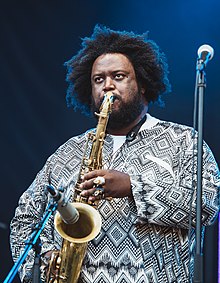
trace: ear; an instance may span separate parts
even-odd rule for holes
[[[144,95],[146,91],[146,87],[141,87],[140,90],[140,92],[146,105],[148,105],[148,102],[145,95]]]
[[[146,90],[145,87],[141,87],[141,93],[143,96]]]

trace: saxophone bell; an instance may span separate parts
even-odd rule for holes
[[[71,207],[72,206],[77,210],[79,214],[79,218],[77,222],[73,224],[67,224],[63,221],[62,217],[58,211],[55,215],[54,224],[56,229],[59,234],[63,239],[62,250],[53,252],[51,259],[49,263],[47,274],[47,283],[77,283],[81,270],[82,263],[85,256],[86,251],[88,243],[97,236],[101,229],[101,217],[98,211],[93,207],[87,204],[78,202],[70,203]]]
[[[70,203],[70,205],[74,207],[78,212],[79,214],[79,218],[77,222],[72,224],[66,224],[63,220],[60,214],[61,213],[56,213],[55,217],[55,221],[54,221],[57,232],[65,239],[73,243],[85,243],[92,240],[93,239],[97,236],[101,229],[101,217],[99,213],[93,206],[84,203],[80,203],[74,202],[76,203]]]
[[[52,185],[48,185],[47,188],[48,192],[50,193],[54,200],[58,205],[57,207],[57,211],[60,213],[61,217],[66,224],[73,224],[77,222],[79,218],[79,213],[75,207],[71,205],[71,203],[65,199],[64,193],[59,190],[55,190],[53,186]]]

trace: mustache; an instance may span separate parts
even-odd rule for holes
[[[121,100],[121,96],[117,94],[114,94],[113,92],[114,97],[114,101],[117,100],[121,101],[119,100]]]

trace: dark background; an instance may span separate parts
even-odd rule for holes
[[[219,108],[220,99],[219,86],[220,54],[220,37],[219,32],[220,22],[219,9],[220,5],[219,1],[190,0],[180,1],[132,0],[90,1],[83,0],[73,1],[8,1],[0,3],[0,89],[1,97],[0,110],[1,150],[0,159],[1,169],[0,242],[0,281],[5,278],[13,264],[11,258],[8,238],[9,232],[9,224],[12,217],[20,195],[30,185],[36,174],[42,167],[48,156],[53,153],[56,148],[72,136],[82,132],[94,124],[89,119],[66,107],[65,96],[66,89],[64,64],[80,47],[80,38],[90,35],[96,23],[105,24],[113,29],[133,31],[139,33],[149,30],[149,37],[158,43],[167,56],[170,67],[170,78],[172,85],[172,94],[167,96],[165,108],[152,107],[150,113],[159,118],[173,121],[188,125],[192,125],[195,76],[195,65],[199,46],[206,43],[211,45],[215,50],[214,59],[207,65],[207,85],[205,97],[204,118],[204,138],[212,149],[218,162],[220,161]],[[206,283],[217,283],[218,225],[217,220],[215,225],[207,228],[204,252],[204,271]]]

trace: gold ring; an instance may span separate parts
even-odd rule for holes
[[[93,194],[95,197],[99,197],[98,196],[102,198],[104,198],[104,188],[100,186],[98,186],[95,190]]]
[[[105,178],[101,176],[99,176],[95,178],[93,182],[96,186],[103,185],[105,184]]]

